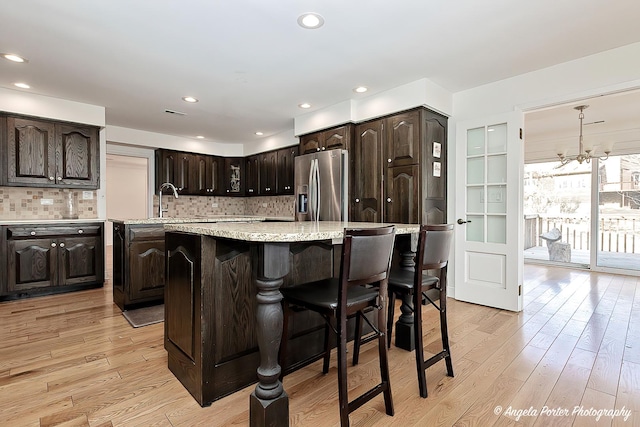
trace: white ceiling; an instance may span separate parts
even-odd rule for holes
[[[18,53],[30,61],[22,65],[0,60],[0,86],[14,89],[13,82],[24,81],[32,85],[32,92],[106,107],[106,124],[186,137],[204,135],[209,141],[243,143],[260,139],[253,133],[260,129],[267,136],[292,129],[294,116],[306,113],[296,105],[309,101],[315,110],[353,98],[366,96],[425,77],[449,91],[454,92],[640,41],[640,2],[636,0],[484,0],[394,0],[239,0],[227,1],[205,0],[5,0],[0,3],[0,52]],[[318,30],[306,30],[297,26],[297,17],[308,10],[321,14],[327,23]],[[535,138],[537,131],[529,123],[541,123],[550,112],[541,112],[527,123],[527,134]],[[577,113],[569,106],[571,130],[577,131]],[[585,111],[586,121],[599,120],[595,107]],[[187,94],[200,98],[197,104],[187,104],[180,99]],[[352,92],[357,85],[369,86],[370,92],[363,95]],[[183,117],[164,113],[165,108],[188,113]]]

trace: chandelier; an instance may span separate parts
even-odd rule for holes
[[[581,165],[583,162],[590,163],[591,159],[596,158],[603,161],[608,159],[610,152],[609,150],[604,151],[605,156],[601,157],[596,157],[592,156],[592,149],[584,150],[583,143],[583,123],[584,115],[583,111],[590,106],[587,105],[582,105],[574,107],[574,109],[580,111],[579,116],[580,123],[579,146],[579,152],[577,156],[573,157],[568,157],[561,153],[557,153],[559,158],[562,166],[576,159]]]

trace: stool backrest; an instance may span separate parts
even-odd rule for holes
[[[433,269],[439,269],[443,268],[447,265],[451,247],[451,243],[453,239],[453,224],[439,224],[435,225],[429,224],[421,226],[419,238],[416,262],[420,262],[419,254],[422,254],[421,265],[416,265],[416,271],[419,266],[422,270]]]
[[[388,278],[389,271],[395,239],[395,226],[364,229],[345,229],[343,243],[343,248],[341,266],[341,282],[350,286],[375,283]]]

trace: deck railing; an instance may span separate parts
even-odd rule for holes
[[[554,228],[560,229],[562,237],[560,241],[570,244],[572,249],[581,250],[590,250],[590,225],[589,218],[581,217],[548,217],[537,214],[525,215],[525,227],[524,249],[539,246],[545,246],[544,242],[540,235]],[[607,217],[599,219],[599,250],[605,252],[632,253],[640,253],[640,218]]]

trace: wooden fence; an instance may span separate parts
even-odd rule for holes
[[[539,215],[525,215],[525,228],[524,249],[539,246],[546,246],[540,235],[554,228],[559,229],[562,236],[561,241],[570,244],[572,249],[581,250],[590,250],[590,223],[588,218],[568,217],[543,217]],[[606,252],[631,253],[640,253],[640,219],[632,218],[609,217],[600,219],[599,230],[599,250]]]

